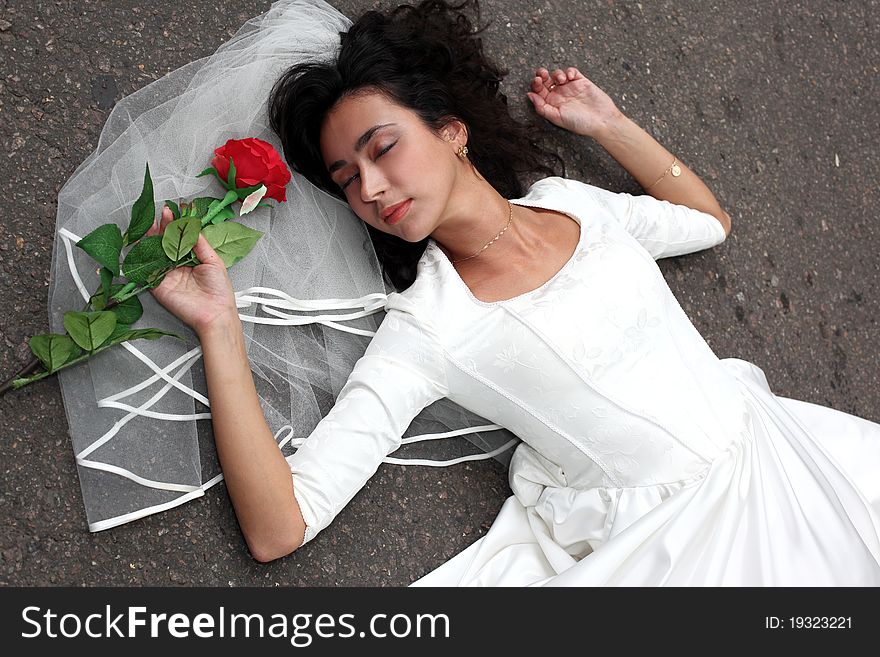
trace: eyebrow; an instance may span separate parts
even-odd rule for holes
[[[357,141],[354,149],[358,152],[363,149],[377,131],[383,128],[395,125],[394,123],[388,123],[386,124],[379,124],[372,127],[363,133]],[[336,171],[343,167],[348,163],[344,160],[337,160],[328,167],[328,173],[332,175]]]

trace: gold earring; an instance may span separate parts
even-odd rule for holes
[[[463,145],[461,145],[457,151],[457,155],[461,158],[466,158],[469,151],[468,150],[467,146]]]

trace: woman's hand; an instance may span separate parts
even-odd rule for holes
[[[233,316],[238,317],[234,293],[224,263],[207,241],[201,234],[193,251],[201,263],[194,267],[183,266],[174,269],[167,273],[159,286],[152,290],[152,294],[160,304],[199,334],[216,322]],[[148,235],[160,235],[174,218],[170,209],[164,208],[160,225],[155,225],[148,231]]]
[[[538,114],[552,123],[577,134],[596,138],[612,123],[622,117],[621,113],[608,95],[582,74],[577,68],[570,67],[563,71],[557,68],[551,75],[546,68],[538,68],[531,84],[531,91],[527,93]]]

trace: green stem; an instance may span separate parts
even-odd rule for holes
[[[60,367],[50,372],[46,371],[37,374],[27,378],[17,378],[12,381],[12,389],[18,389],[26,385],[54,374],[69,367],[80,363],[108,348],[117,344],[115,343],[100,347],[94,351],[88,352],[73,360],[66,363]]]
[[[179,267],[194,265],[198,263],[196,257],[191,253],[186,259],[179,261],[168,267],[153,274],[156,277],[151,281],[139,287],[134,287],[120,296],[114,297],[114,301],[112,305],[117,305],[132,297],[137,296],[144,292],[159,286],[167,273]],[[107,308],[112,307],[109,303]]]
[[[121,303],[123,296],[127,294],[132,290],[136,288],[136,283],[129,282],[114,295],[113,295],[112,299],[116,300],[117,303]],[[125,298],[129,298],[126,295]]]
[[[93,352],[89,352],[57,369],[52,372],[42,372],[33,376],[27,377],[41,366],[41,362],[35,356],[29,361],[14,375],[5,381],[0,386],[0,396],[11,390],[16,390],[28,384],[46,377],[56,372],[69,366],[80,362],[99,352],[100,349]],[[105,311],[117,305],[122,301],[114,299],[110,299],[104,309]],[[90,304],[86,303],[84,311],[89,309]],[[145,287],[138,292],[138,293],[151,288]],[[134,296],[134,294],[125,297]]]
[[[23,378],[37,370],[41,366],[41,362],[36,357],[32,357],[17,373],[5,381],[0,386],[0,396],[13,389],[17,389],[33,381],[43,378],[51,373],[48,372],[41,373],[33,377]],[[111,299],[104,308],[106,309],[118,305],[118,301]],[[82,311],[87,311],[90,307],[90,303],[87,302]],[[25,381],[25,383],[17,383],[21,381]],[[96,294],[101,291],[99,290],[94,293]]]
[[[41,362],[35,357],[29,361],[14,375],[0,385],[0,396],[11,390],[16,390],[28,384],[46,377],[69,366],[83,361],[107,347],[102,347],[92,352],[89,352],[78,358],[51,372],[41,372],[33,376],[27,376],[41,367]],[[197,260],[193,253],[188,258],[164,270],[150,283],[137,287],[135,283],[130,283],[125,287],[132,286],[129,292],[118,298],[111,298],[103,309],[108,310],[130,298],[158,286],[168,272],[179,266],[187,266],[196,264]],[[91,307],[88,302],[82,310],[86,311]]]
[[[25,365],[12,377],[5,381],[0,387],[0,397],[9,390],[13,389],[14,382],[38,369],[41,364],[39,360],[34,357]]]
[[[151,289],[159,284],[157,283],[153,285],[147,285],[133,288],[133,289],[119,297],[114,297],[112,305],[109,304],[103,309],[106,310],[125,301],[130,298],[137,296],[147,290]],[[169,271],[168,269],[163,275]],[[161,277],[158,281],[161,282]]]
[[[222,201],[204,216],[201,220],[201,226],[204,227],[209,224],[212,219],[224,208],[230,205],[235,201],[238,200],[238,192],[235,190],[229,190]]]

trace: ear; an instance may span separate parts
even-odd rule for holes
[[[444,139],[451,142],[454,142],[458,145],[466,145],[468,140],[468,131],[464,122],[457,118],[452,118],[443,126],[441,133]]]

